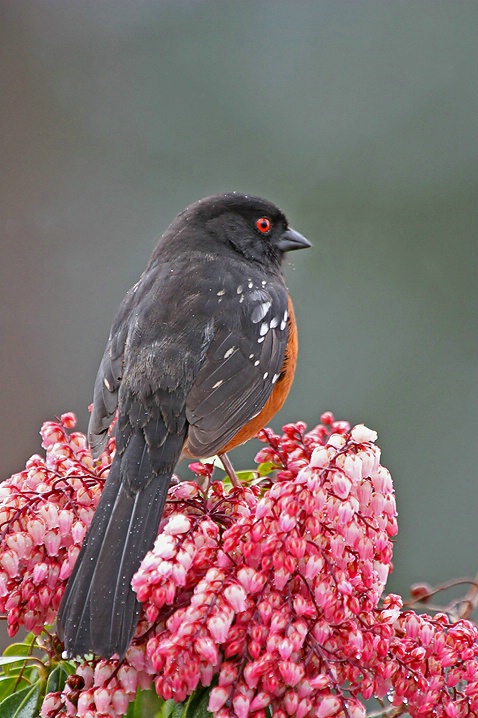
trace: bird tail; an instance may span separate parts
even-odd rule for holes
[[[66,654],[70,657],[92,653],[105,658],[118,654],[123,657],[132,639],[139,616],[140,606],[131,587],[131,580],[148,550],[153,546],[166,499],[172,473],[171,471],[153,475],[139,490],[133,491],[122,478],[121,457],[117,454],[114,460],[103,492],[64,595],[58,615],[58,636],[64,641]]]

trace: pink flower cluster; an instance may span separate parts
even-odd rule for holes
[[[346,423],[335,423],[330,416],[331,423],[306,434],[304,424],[287,425],[281,438],[266,430],[262,435],[270,445],[257,456],[259,461],[269,461],[280,470],[275,483],[261,495],[250,489],[225,491],[213,485],[213,502],[208,501],[201,516],[197,502],[193,511],[191,497],[180,513],[172,514],[132,583],[148,613],[154,604],[156,611],[150,615],[163,620],[147,644],[147,652],[156,673],[156,689],[163,698],[183,701],[199,684],[208,685],[217,672],[219,685],[211,690],[209,708],[218,718],[255,716],[262,718],[269,706],[275,716],[362,716],[365,711],[353,693],[340,688],[355,675],[350,666],[359,666],[362,653],[376,654],[375,644],[390,632],[381,625],[374,633],[374,614],[389,571],[392,553],[391,536],[397,532],[396,513],[390,474],[380,465],[378,448],[373,444],[374,433],[361,426],[350,431]],[[214,513],[231,501],[243,506],[240,516],[230,525],[219,522]],[[174,611],[160,611],[174,603]],[[183,484],[176,491],[188,491]]]
[[[131,646],[120,665],[117,661],[100,659],[95,662],[85,662],[78,666],[75,674],[69,677],[64,690],[48,694],[43,702],[41,713],[41,718],[56,718],[60,716],[77,716],[81,718],[95,718],[102,716],[109,718],[125,715],[130,702],[135,700],[137,689],[150,689],[152,681],[152,667],[146,665],[145,649]],[[144,631],[147,627],[144,621],[140,628]]]
[[[424,614],[418,615],[410,611],[399,615],[393,626],[394,632],[389,649],[392,693],[392,704],[396,706],[406,705],[410,716],[429,718],[470,718],[478,715],[478,633],[475,625],[463,619],[452,624],[445,614],[436,614],[433,618]]]
[[[216,718],[316,718],[361,718],[366,715],[363,701],[375,696],[396,712],[418,718],[470,718],[478,715],[478,630],[465,619],[452,624],[444,613],[431,617],[404,610],[399,596],[382,594],[392,563],[392,538],[398,530],[391,474],[382,466],[374,432],[361,425],[352,428],[326,412],[317,427],[308,433],[303,422],[286,425],[280,437],[267,428],[259,434],[265,445],[256,457],[260,465],[257,478],[235,489],[212,480],[213,465],[191,464],[193,471],[202,477],[205,489],[190,481],[172,487],[157,539],[132,581],[144,611],[123,662],[94,659],[79,666],[63,691],[46,695],[41,718],[110,716],[124,715],[138,688],[154,687],[161,698],[183,701],[200,686],[210,686],[209,709]],[[25,470],[0,486],[0,609],[7,613],[11,635],[23,624],[36,632],[54,620],[61,596],[95,506],[114,451],[113,440],[98,462],[93,463],[83,434],[66,432],[75,426],[74,416],[67,414],[58,422],[44,424],[42,433],[46,457],[32,456]]]
[[[67,432],[77,424],[74,414],[63,414],[59,421],[44,423],[41,430],[42,444],[46,451],[45,458],[35,454],[27,461],[26,469],[0,484],[0,613],[7,613],[9,635],[14,636],[21,624],[38,635],[47,623],[54,623],[66,580],[70,575],[87,529],[90,523],[104,483],[102,475],[111,462],[111,453],[114,449],[113,439],[99,462],[93,463],[84,435],[78,432]]]
[[[205,494],[195,482],[185,482],[171,488],[160,531],[153,549],[143,560],[140,571],[134,576],[132,584],[150,622],[155,623],[161,616],[161,609],[166,605],[175,607],[189,599],[200,578],[211,568],[217,565],[223,530],[255,509],[258,491],[246,488],[227,493],[222,482],[215,481]],[[192,464],[203,475],[211,477],[213,466]],[[178,507],[183,511],[178,513]]]

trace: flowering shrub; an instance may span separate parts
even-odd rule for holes
[[[131,582],[144,609],[133,640],[122,662],[88,657],[79,664],[61,659],[62,647],[51,628],[66,584],[99,497],[114,451],[113,438],[101,458],[93,463],[83,435],[74,431],[75,417],[69,413],[41,428],[45,457],[33,456],[23,471],[0,485],[0,612],[6,615],[11,637],[24,625],[34,636],[7,650],[0,662],[0,711],[12,716],[21,704],[23,715],[36,715],[40,705],[43,718],[66,716],[124,716],[133,700],[144,714],[206,715],[206,708],[217,718],[313,718],[359,718],[366,715],[365,701],[375,696],[384,715],[422,718],[462,718],[478,715],[478,632],[475,624],[458,616],[418,614],[404,607],[400,596],[383,594],[392,563],[392,538],[398,530],[391,474],[382,466],[374,432],[361,425],[352,428],[326,412],[317,427],[308,433],[303,422],[285,425],[281,437],[267,428],[258,434],[264,446],[257,456],[258,471],[241,474],[241,488],[213,480],[213,464],[190,464],[201,483],[189,481],[172,486],[156,542]],[[33,652],[33,645],[42,649],[41,659]],[[421,599],[430,592],[421,587]]]

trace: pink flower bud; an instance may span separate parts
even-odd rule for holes
[[[271,701],[271,697],[267,692],[261,691],[256,694],[250,705],[250,712],[254,713],[265,708],[270,705]]]
[[[4,597],[8,595],[9,591],[8,590],[8,577],[6,573],[2,571],[1,573],[0,571],[0,597]]]
[[[126,693],[136,693],[138,682],[138,675],[136,670],[131,666],[125,665],[123,664],[120,668],[118,672],[118,679]]]
[[[303,718],[307,715],[309,715],[312,709],[312,703],[309,698],[304,698],[299,701],[296,712],[296,718]]]
[[[217,686],[211,690],[209,700],[208,707],[208,711],[215,713],[221,709],[229,698],[230,691],[223,687]]]
[[[31,611],[29,610],[25,612],[23,619],[23,624],[27,631],[34,631],[37,627],[38,621],[38,617],[36,611]],[[43,627],[41,623],[41,627]]]
[[[89,664],[85,663],[81,665],[76,668],[76,674],[80,676],[84,679],[85,683],[85,687],[88,691],[93,685],[94,674],[93,669]]]
[[[72,525],[71,533],[73,540],[76,544],[82,544],[86,533],[86,528],[82,522],[77,521]]]
[[[40,433],[42,437],[42,446],[46,448],[50,447],[59,442],[65,441],[66,436],[64,431],[58,423],[49,421],[43,423]]]
[[[89,711],[93,704],[93,691],[89,690],[87,691],[82,691],[78,699],[78,704],[77,715],[86,718]]]
[[[45,535],[44,542],[46,550],[49,556],[53,557],[58,555],[58,551],[61,543],[61,538],[60,534],[58,530],[49,530]]]
[[[345,438],[341,434],[335,433],[329,437],[327,442],[327,446],[339,450],[343,448],[346,442]]]
[[[226,661],[222,664],[218,682],[220,686],[228,686],[236,682],[238,677],[238,667],[231,663]]]
[[[14,578],[18,575],[19,567],[19,560],[18,556],[15,552],[11,550],[6,550],[3,554],[0,559],[0,564],[3,568],[10,578]]]
[[[257,571],[251,567],[241,567],[237,573],[237,579],[245,590],[247,594],[255,594],[262,590],[266,582],[266,576],[261,572]]]
[[[246,599],[247,595],[244,589],[241,585],[235,584],[231,584],[224,589],[224,595],[226,599],[229,603],[233,609],[235,613],[239,613],[246,610]]]
[[[50,715],[55,715],[60,709],[62,704],[60,695],[61,696],[60,692],[56,692],[54,693],[50,693],[46,695],[43,701],[40,714],[42,718],[49,718]]]
[[[393,485],[389,471],[384,467],[380,466],[377,471],[372,477],[372,481],[374,489],[379,493],[386,495],[390,494],[393,490]]]
[[[279,530],[285,532],[289,532],[294,528],[296,524],[296,520],[295,516],[291,516],[289,513],[285,512],[280,515],[279,520]]]
[[[433,639],[434,635],[434,631],[431,625],[425,622],[420,629],[420,639],[423,646],[428,647],[431,643]]]
[[[118,689],[114,690],[111,696],[111,704],[115,712],[119,715],[124,715],[127,713],[128,707],[130,700],[124,691],[124,690]]]
[[[174,558],[176,551],[176,542],[173,536],[160,533],[156,539],[153,549],[153,556],[163,558],[161,559],[168,560]]]
[[[342,472],[336,471],[333,475],[331,483],[332,490],[337,497],[341,499],[346,499],[349,495],[351,490],[352,484],[349,478],[346,477]]]
[[[289,716],[293,716],[296,715],[299,699],[297,693],[294,691],[288,691],[285,695],[283,699],[284,708]]]
[[[59,512],[59,517],[58,517],[60,533],[62,537],[64,537],[70,534],[73,520],[74,517],[72,512],[68,510],[64,509]]]
[[[357,483],[361,481],[363,474],[363,470],[361,458],[357,455],[352,455],[348,454],[345,458],[343,462],[343,469],[346,475],[355,483]]]
[[[297,664],[292,661],[285,660],[279,663],[279,670],[286,685],[292,686],[293,687],[297,685],[304,675],[304,668],[301,664]]]
[[[94,691],[94,699],[98,713],[105,713],[109,711],[111,700],[111,695],[109,690],[105,688],[99,688]]]
[[[175,558],[178,563],[187,571],[189,570],[192,564],[193,560],[191,556],[187,551],[180,549],[177,553]]]
[[[102,660],[96,665],[94,672],[94,687],[101,687],[105,684],[112,674],[114,669],[114,665],[110,662]],[[121,671],[125,667],[122,667]]]
[[[322,447],[316,447],[312,453],[309,466],[312,468],[323,468],[329,466],[330,462],[330,457],[329,452],[326,448]]]
[[[218,661],[218,648],[212,639],[206,637],[202,637],[197,639],[194,643],[194,647],[197,653],[205,660],[214,665],[216,665]]]
[[[211,617],[207,622],[207,627],[213,639],[220,644],[225,642],[234,616],[232,611],[229,617],[223,613]]]
[[[249,714],[250,699],[245,696],[241,694],[236,694],[233,699],[233,705],[235,713],[238,718],[248,718]]]
[[[321,700],[317,713],[317,718],[327,718],[334,715],[339,712],[340,706],[340,701],[332,695]]]

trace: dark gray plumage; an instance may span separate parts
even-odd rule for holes
[[[182,212],[161,238],[141,279],[126,295],[115,318],[97,376],[88,436],[93,455],[98,457],[106,444],[109,427],[118,409],[118,421],[115,430],[117,450],[106,485],[60,607],[57,629],[69,657],[93,652],[102,657],[123,656],[132,639],[139,614],[139,605],[129,583],[143,558],[154,543],[173,471],[184,449],[192,456],[207,457],[220,452],[241,428],[264,407],[281,372],[288,338],[287,313],[288,296],[280,268],[284,251],[309,246],[307,241],[288,227],[284,215],[272,204],[259,198],[233,193],[204,199]],[[263,237],[255,224],[260,217],[268,217],[272,227]]]

